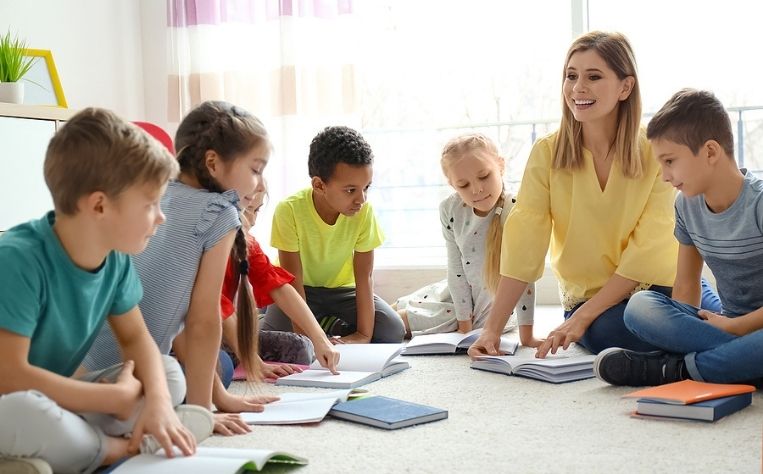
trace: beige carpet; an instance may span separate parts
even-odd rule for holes
[[[405,358],[412,364],[410,369],[364,387],[375,393],[449,409],[449,419],[390,432],[328,417],[319,424],[295,426],[256,426],[252,434],[235,437],[214,437],[204,442],[204,446],[255,447],[288,451],[309,458],[309,466],[285,470],[268,468],[269,472],[330,473],[343,472],[490,472],[494,473],[557,472],[751,472],[761,472],[761,433],[763,426],[763,397],[756,392],[751,407],[714,423],[642,420],[628,417],[636,402],[619,398],[632,389],[611,387],[595,379],[559,385],[469,369],[467,356],[418,356]],[[536,319],[552,326],[561,317],[558,309],[545,308]],[[268,394],[283,391],[311,391],[294,387],[282,388],[268,385],[262,389]],[[244,391],[244,384],[236,384],[234,391]]]

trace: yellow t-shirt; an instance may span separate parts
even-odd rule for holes
[[[370,203],[366,202],[358,213],[351,217],[340,215],[334,225],[325,224],[314,207],[312,187],[302,190],[280,202],[277,206],[274,213],[271,238],[271,245],[277,249],[289,252],[299,252],[303,274],[303,284],[307,286],[334,288],[355,286],[353,267],[354,252],[369,252],[382,244],[384,235],[377,221]]]
[[[596,294],[613,274],[642,283],[640,288],[652,285],[672,286],[675,278],[678,246],[673,234],[675,190],[662,180],[660,167],[643,132],[639,138],[645,166],[643,177],[636,179],[624,177],[618,162],[613,163],[604,192],[600,188],[590,152],[584,149],[585,166],[574,172],[552,168],[554,146],[557,136],[556,132],[539,140],[531,151],[517,198],[505,225],[502,242],[501,274],[526,282],[535,282],[542,274],[550,240],[551,266],[560,283],[560,294],[563,306],[568,310]]]

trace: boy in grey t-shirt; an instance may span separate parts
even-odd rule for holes
[[[685,89],[675,94],[650,121],[647,134],[663,172],[663,178],[681,191],[677,199],[675,236],[680,243],[677,274],[671,298],[652,291],[640,292],[631,298],[624,315],[624,323],[637,337],[667,351],[643,353],[614,348],[601,352],[593,363],[597,378],[614,385],[657,385],[685,379],[722,383],[753,381],[763,378],[763,261],[763,182],[744,169],[740,171],[734,159],[733,138],[729,117],[723,106],[711,92]],[[701,292],[700,280],[704,261],[715,275],[723,310],[721,314],[699,309]]]

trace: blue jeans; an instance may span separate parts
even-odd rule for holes
[[[218,358],[218,373],[222,383],[225,388],[229,388],[233,380],[234,370],[234,364],[232,358],[230,354],[224,350],[220,350]]]
[[[693,380],[723,383],[754,381],[763,377],[763,329],[743,336],[736,336],[710,325],[697,315],[698,309],[690,305],[678,302],[662,294],[650,291],[645,291],[634,295],[627,306],[624,317],[625,325],[638,337],[665,351],[685,355],[686,369]]]
[[[629,302],[627,299],[603,312],[588,328],[579,342],[583,347],[596,354],[609,347],[618,347],[638,351],[651,351],[660,349],[647,339],[641,339],[632,333],[624,322],[624,312]],[[716,312],[721,312],[721,302],[706,280],[702,279],[702,298],[701,307]],[[650,292],[661,294],[669,298],[673,288],[653,285]],[[565,320],[569,319],[583,303],[581,303],[571,310],[564,313]]]

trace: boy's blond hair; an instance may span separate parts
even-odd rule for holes
[[[111,197],[115,197],[132,185],[148,183],[163,184],[176,175],[179,168],[177,162],[165,147],[138,127],[123,120],[111,111],[97,108],[87,108],[73,116],[52,138],[47,149],[44,165],[45,181],[51,193],[56,211],[68,215],[74,215],[78,211],[77,204],[80,198],[88,194],[100,191]]]

